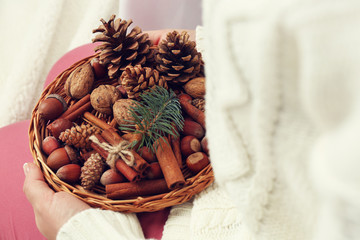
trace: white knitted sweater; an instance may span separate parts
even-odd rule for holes
[[[359,144],[360,132],[360,96],[357,92],[360,86],[360,59],[359,42],[360,4],[356,1],[343,0],[325,1],[276,1],[254,0],[250,1],[216,0],[206,0],[203,4],[203,15],[204,28],[197,31],[197,45],[203,50],[207,75],[206,116],[211,159],[215,174],[216,183],[196,197],[193,201],[173,208],[164,229],[163,239],[338,239],[360,239],[360,230],[356,226],[360,224],[360,178],[358,173],[360,152]],[[58,239],[96,239],[98,232],[111,232],[111,239],[132,239],[143,238],[139,225],[132,214],[123,214],[97,210],[87,210],[73,217],[59,232]],[[91,225],[92,220],[96,222],[96,228]]]

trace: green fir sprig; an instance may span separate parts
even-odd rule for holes
[[[182,131],[184,124],[184,119],[181,113],[181,107],[179,101],[174,92],[170,89],[169,91],[163,87],[157,86],[153,89],[140,95],[142,100],[140,102],[136,102],[136,106],[131,107],[130,111],[134,120],[128,120],[129,124],[122,125],[118,128],[123,131],[132,131],[135,133],[140,133],[142,137],[140,141],[139,148],[146,146],[154,153],[155,151],[153,144],[158,139],[170,135],[175,137],[179,137],[179,132]]]

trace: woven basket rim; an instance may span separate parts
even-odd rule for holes
[[[199,193],[210,185],[214,180],[213,170],[210,164],[197,174],[186,179],[186,185],[182,188],[173,190],[166,193],[142,197],[141,196],[123,200],[115,200],[109,199],[104,195],[84,190],[79,186],[73,186],[60,180],[50,168],[46,164],[46,156],[41,149],[41,143],[44,138],[49,135],[46,129],[46,124],[43,120],[39,118],[38,109],[40,102],[46,98],[49,94],[56,93],[64,97],[68,104],[72,105],[74,101],[65,95],[63,88],[64,82],[71,72],[79,66],[90,62],[94,58],[99,54],[95,54],[82,59],[76,62],[59,74],[43,91],[40,97],[32,112],[29,128],[29,144],[31,153],[34,159],[34,163],[39,166],[44,175],[46,181],[56,192],[61,191],[65,191],[82,200],[93,207],[121,212],[152,212],[183,203],[190,200],[195,194]]]

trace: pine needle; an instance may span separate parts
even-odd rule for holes
[[[158,139],[170,135],[175,137],[179,137],[179,133],[182,129],[184,124],[184,119],[181,113],[181,107],[178,99],[172,90],[169,91],[162,87],[157,86],[157,87],[148,92],[146,92],[140,95],[142,101],[135,104],[137,105],[129,109],[134,120],[128,120],[128,124],[122,125],[118,128],[123,131],[133,131],[142,135],[142,139],[140,141],[139,148],[146,146],[154,153],[155,151],[153,144]]]

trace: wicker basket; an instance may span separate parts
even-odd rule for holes
[[[43,92],[37,104],[33,110],[29,129],[30,149],[34,158],[34,162],[40,167],[48,184],[56,191],[64,191],[69,193],[82,200],[91,206],[103,209],[124,212],[151,212],[160,210],[172,206],[183,203],[189,200],[196,194],[200,192],[212,183],[214,179],[213,172],[210,164],[195,176],[191,176],[189,170],[185,167],[182,168],[186,183],[183,188],[170,191],[171,192],[150,196],[146,196],[123,200],[112,200],[105,197],[105,189],[101,186],[97,186],[93,192],[87,191],[80,186],[73,186],[60,180],[50,168],[46,164],[46,160],[47,156],[41,151],[41,143],[44,138],[50,134],[46,129],[46,123],[39,118],[38,109],[39,103],[46,98],[49,94],[56,93],[62,96],[67,102],[71,106],[75,101],[66,96],[63,87],[67,78],[75,68],[91,61],[97,55],[93,55],[77,62],[61,73],[55,79]],[[104,82],[98,81],[96,85],[104,84]]]

